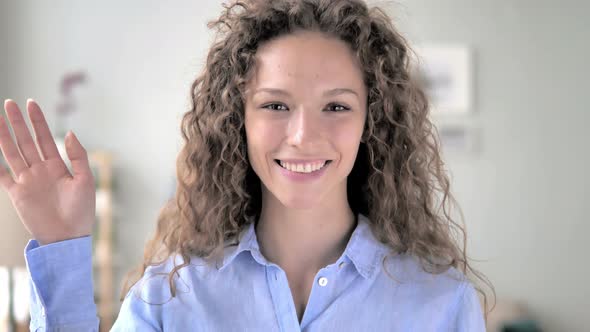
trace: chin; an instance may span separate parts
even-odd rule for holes
[[[286,208],[304,210],[313,208],[319,205],[320,200],[317,195],[299,195],[295,194],[291,194],[281,195],[277,196],[277,198]]]

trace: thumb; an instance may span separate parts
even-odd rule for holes
[[[65,138],[65,143],[67,155],[71,162],[74,177],[90,173],[89,161],[88,160],[87,152],[81,144],[73,132],[69,131]]]

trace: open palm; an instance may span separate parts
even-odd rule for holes
[[[69,171],[59,153],[42,111],[34,101],[27,100],[27,109],[39,149],[35,144],[17,104],[11,100],[7,100],[4,105],[9,122],[13,128],[16,144],[12,138],[6,121],[0,115],[0,145],[4,158],[12,171],[12,175],[0,165],[0,185],[8,194],[22,222],[35,239],[41,244],[46,244],[88,235],[91,233],[95,217],[95,189],[94,178],[89,165],[87,152],[71,131],[66,137],[66,152],[71,162],[73,175]]]

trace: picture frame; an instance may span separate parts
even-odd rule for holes
[[[425,91],[431,104],[431,115],[435,117],[456,116],[465,116],[473,112],[473,75],[472,71],[473,63],[471,51],[468,46],[457,44],[425,44],[414,47],[418,60],[413,70],[420,84]]]

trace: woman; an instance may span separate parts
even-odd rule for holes
[[[124,301],[113,330],[294,331],[484,331],[484,319],[474,287],[467,277],[468,271],[484,282],[488,281],[469,266],[465,250],[453,238],[452,233],[465,231],[450,218],[449,207],[452,201],[433,127],[428,118],[428,101],[410,75],[410,50],[385,13],[358,0],[289,0],[273,1],[253,0],[230,4],[212,25],[219,35],[209,52],[204,70],[191,87],[192,106],[181,121],[185,144],[177,161],[178,188],[173,199],[162,209],[154,238],[147,244],[139,278],[123,291]],[[39,155],[15,102],[7,101],[4,107],[15,132],[16,145],[9,136],[7,125],[0,119],[0,145],[14,176],[0,172],[1,186],[8,191],[21,218],[34,237],[25,250],[34,287],[31,329],[93,330],[99,325],[92,296],[90,235],[95,212],[93,180],[85,150],[71,132],[66,138],[66,149],[74,171],[70,174],[58,154],[39,106],[31,100],[26,104],[39,146]]]

